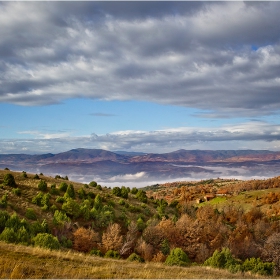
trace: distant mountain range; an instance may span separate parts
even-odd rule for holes
[[[173,179],[182,179],[186,178],[203,179],[204,177],[243,176],[250,176],[269,177],[277,175],[280,165],[280,152],[274,152],[266,150],[186,150],[182,149],[174,152],[158,154],[151,153],[147,154],[143,153],[129,152],[121,151],[113,152],[100,149],[84,149],[80,148],[56,154],[51,153],[39,155],[15,154],[0,154],[0,168],[7,168],[18,171],[24,170],[28,172],[43,173],[54,175],[67,175],[76,180],[85,181],[89,179],[97,179],[108,183],[119,182],[127,182],[157,180],[161,181]]]

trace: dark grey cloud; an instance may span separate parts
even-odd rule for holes
[[[258,3],[234,2],[105,2],[2,2],[0,6],[0,101],[23,105],[37,105],[58,103],[65,99],[80,97],[108,100],[142,100],[195,108],[212,112],[212,116],[237,116],[257,116],[273,114],[280,108],[280,17],[280,2],[264,2]]]

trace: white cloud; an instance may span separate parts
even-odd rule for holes
[[[93,134],[91,136],[73,137],[67,132],[56,133],[35,131],[25,131],[24,133],[36,135],[37,139],[26,139],[0,140],[0,153],[12,153],[21,151],[25,149],[26,153],[45,153],[50,152],[55,153],[68,150],[79,147],[82,148],[96,148],[114,151],[121,150],[147,152],[156,153],[169,152],[183,148],[188,150],[195,149],[223,150],[232,149],[258,149],[279,150],[280,144],[280,126],[271,124],[264,122],[253,121],[253,122],[242,123],[233,125],[227,125],[220,127],[183,127],[152,131],[117,131],[113,133],[101,135]]]

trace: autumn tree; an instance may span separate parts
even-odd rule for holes
[[[141,238],[138,242],[136,247],[135,250],[145,261],[151,261],[153,258],[154,252],[154,248],[151,244],[147,243],[144,239]]]
[[[135,222],[131,222],[128,227],[128,231],[124,239],[123,245],[122,246],[120,250],[120,254],[121,256],[125,256],[129,255],[133,252],[135,245],[136,247],[136,242],[138,235],[138,228],[136,223]]]
[[[264,248],[264,255],[267,259],[268,261],[272,261],[274,264],[274,271],[276,275],[280,275],[280,233],[274,233],[266,240]]]
[[[88,252],[97,247],[98,237],[98,233],[97,233],[91,229],[87,229],[83,227],[80,227],[74,232],[73,237],[73,249],[83,252]]]
[[[114,224],[110,224],[107,228],[106,232],[103,233],[102,238],[102,247],[105,252],[109,250],[119,251],[121,249],[123,242],[123,237],[121,234],[121,228],[119,224],[115,223]]]

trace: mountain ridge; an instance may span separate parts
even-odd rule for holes
[[[112,180],[139,180],[146,178],[146,182],[158,180],[174,180],[178,178],[189,178],[202,179],[206,177],[210,178],[234,176],[263,176],[267,177],[277,175],[280,168],[280,152],[275,152],[267,150],[189,150],[181,149],[176,151],[165,153],[146,153],[140,154],[132,152],[113,152],[101,149],[90,149],[79,148],[55,154],[51,153],[33,155],[21,154],[0,154],[0,168],[10,168],[11,170],[20,171],[24,170],[28,172],[39,173],[46,173],[52,175],[58,174],[65,175],[74,176],[76,180],[86,180],[85,178],[93,177],[106,182],[112,182]]]

